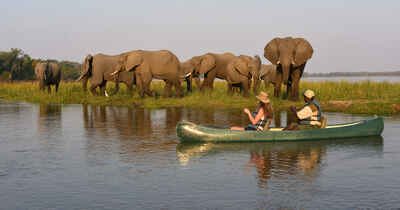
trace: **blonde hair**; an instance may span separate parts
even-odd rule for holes
[[[265,117],[271,119],[272,119],[274,114],[273,115],[273,111],[274,113],[273,108],[271,103],[265,103],[261,101],[260,100],[260,105],[259,107],[263,108],[264,114]]]

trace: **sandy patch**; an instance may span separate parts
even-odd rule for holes
[[[327,104],[330,105],[342,107],[348,108],[349,106],[353,104],[353,102],[352,101],[348,101],[334,100],[330,100],[332,101],[328,101]]]

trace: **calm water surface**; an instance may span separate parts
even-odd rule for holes
[[[2,101],[0,107],[0,209],[313,209],[400,208],[400,142],[399,137],[400,117],[385,117],[385,129],[382,137],[291,143],[205,144],[180,144],[175,134],[175,126],[178,121],[184,119],[203,124],[222,125],[247,125],[246,116],[239,110],[207,110],[178,108],[151,110],[122,107],[105,107],[77,105],[35,105],[24,103],[6,103]],[[327,113],[328,124],[347,122],[368,118],[370,116],[356,116],[338,113]],[[282,111],[274,125],[286,125],[286,113]]]

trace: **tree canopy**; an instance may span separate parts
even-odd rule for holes
[[[62,72],[64,80],[73,80],[78,78],[81,66],[81,64],[76,62],[66,61],[59,61],[52,59],[45,60],[39,59],[32,59],[29,55],[24,53],[23,50],[15,48],[11,48],[11,50],[4,52],[0,52],[0,81],[7,81],[30,80],[35,80],[34,68],[37,63],[41,61],[49,61],[58,63],[59,67]]]

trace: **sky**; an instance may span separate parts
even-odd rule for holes
[[[264,64],[270,64],[263,56],[263,50],[266,44],[275,37],[302,37],[308,40],[314,48],[314,54],[307,64],[305,71],[312,73],[323,72],[400,71],[400,0],[346,0],[324,1],[317,0],[295,1],[282,0],[278,1],[264,0],[169,0],[124,1],[120,0],[71,0],[65,1],[43,0],[8,0],[0,5],[0,51],[7,51],[11,48],[19,48],[34,58],[65,60],[81,62],[87,54],[103,53],[112,55],[136,49],[150,50],[169,49],[182,61],[209,52],[219,53],[230,52],[235,54],[260,55]]]

